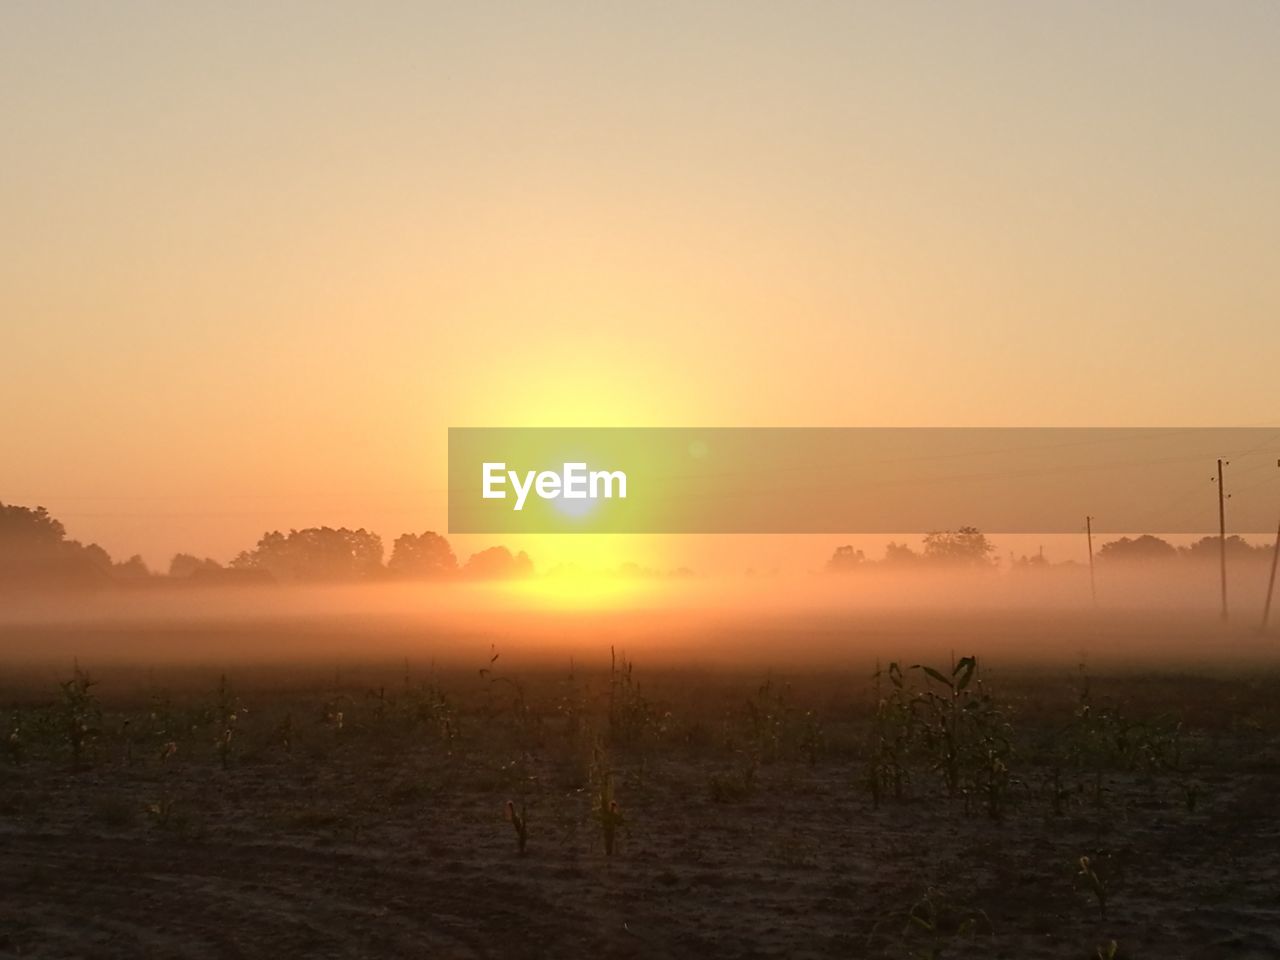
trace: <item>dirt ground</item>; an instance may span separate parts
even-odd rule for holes
[[[880,768],[891,688],[865,675],[657,672],[608,667],[505,675],[497,666],[447,673],[375,667],[293,676],[267,670],[109,673],[90,687],[39,682],[26,673],[0,679],[3,713],[12,731],[0,770],[0,957],[745,957],[1280,958],[1280,677],[1133,674],[1091,678],[1052,670],[1007,675],[985,686],[975,711],[997,704],[997,738],[967,745],[958,791],[949,789],[925,720],[930,692],[949,691],[921,671],[905,671],[901,797]],[[527,851],[521,856],[506,802],[525,812]],[[616,824],[615,850],[606,853],[606,823]]]

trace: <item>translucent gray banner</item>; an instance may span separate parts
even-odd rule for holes
[[[1280,428],[454,428],[449,431],[449,530],[454,533],[904,533],[974,527],[993,534],[1078,532],[1088,514],[1099,533],[1210,533],[1218,530],[1217,460],[1223,460],[1227,530],[1254,533],[1274,530],[1280,514]]]

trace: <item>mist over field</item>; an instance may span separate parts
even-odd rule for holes
[[[36,592],[8,598],[0,611],[0,662],[66,665],[73,656],[86,663],[328,663],[400,660],[480,667],[494,647],[510,662],[559,666],[569,658],[602,661],[612,645],[649,664],[789,669],[834,666],[868,669],[878,660],[935,658],[950,651],[980,648],[994,662],[1070,666],[1084,657],[1106,662],[1171,667],[1275,664],[1280,643],[1257,632],[1268,572],[1264,564],[1237,571],[1228,582],[1234,619],[1221,623],[1216,565],[1197,564],[1182,568],[1114,566],[1098,573],[1096,608],[1091,598],[1087,568],[1017,571],[865,571],[849,574],[663,579],[620,576],[535,576],[514,581],[233,587],[151,586],[91,592]]]
[[[139,555],[117,561],[98,545],[71,539],[62,523],[43,509],[0,504],[0,663],[66,667],[69,662],[127,665],[321,664],[403,660],[477,669],[496,652],[508,663],[559,667],[571,659],[596,664],[618,649],[655,666],[783,669],[841,667],[869,674],[877,662],[946,658],[974,648],[1011,666],[1075,664],[1086,658],[1133,665],[1217,667],[1273,662],[1273,646],[1257,633],[1275,551],[1235,535],[1176,544],[1151,535],[1102,539],[1087,563],[1049,560],[1043,549],[1001,562],[995,543],[973,526],[890,541],[878,558],[852,543],[826,547],[808,572],[780,570],[699,576],[687,568],[656,570],[629,563],[602,572],[561,565],[540,573],[530,556],[496,544],[459,558],[448,539],[430,531],[397,536],[387,560],[381,536],[367,530],[323,526],[267,533],[228,562],[175,553],[165,573],[151,571]],[[1220,575],[1225,561],[1227,618]]]

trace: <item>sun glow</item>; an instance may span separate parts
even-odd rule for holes
[[[563,569],[546,574],[512,582],[506,587],[519,603],[543,609],[599,610],[644,606],[655,597],[654,584],[648,579],[608,573]]]

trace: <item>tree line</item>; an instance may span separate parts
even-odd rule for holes
[[[243,551],[225,565],[211,558],[179,553],[170,560],[168,578],[196,582],[323,582],[461,578],[490,579],[523,577],[533,573],[533,563],[525,552],[512,553],[506,546],[494,546],[477,552],[460,563],[446,538],[434,532],[406,533],[396,538],[386,562],[383,539],[369,530],[324,526],[265,532],[252,549]],[[65,527],[42,506],[31,508],[0,503],[0,579],[46,580],[64,583],[98,583],[156,577],[139,555],[117,562],[100,545],[68,539]]]
[[[974,527],[962,527],[955,531],[940,531],[926,534],[919,550],[894,542],[887,544],[883,560],[870,560],[862,550],[846,545],[838,547],[826,563],[826,570],[835,574],[866,568],[941,567],[993,568],[998,565],[995,549],[987,537]],[[1173,562],[1218,561],[1220,554],[1220,539],[1216,536],[1205,536],[1187,546],[1176,546],[1157,536],[1147,534],[1132,538],[1126,536],[1101,544],[1095,555],[1096,561],[1103,564],[1140,564]],[[1228,562],[1260,562],[1270,560],[1272,546],[1251,544],[1238,535],[1230,535],[1224,541]],[[1040,554],[1013,559],[1011,566],[1016,569],[1054,566]],[[1073,561],[1064,561],[1061,565],[1075,565]]]

